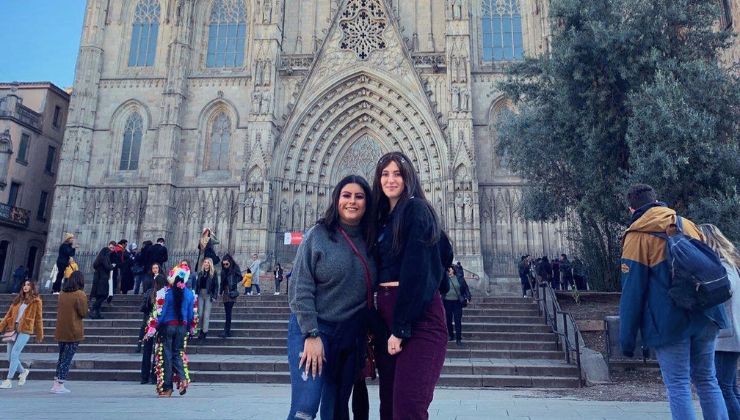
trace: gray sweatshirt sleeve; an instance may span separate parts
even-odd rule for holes
[[[316,235],[317,226],[308,231],[298,249],[293,265],[292,275],[289,284],[289,294],[290,298],[289,303],[291,311],[295,314],[302,333],[305,334],[314,329],[318,328],[317,313],[315,297],[316,293],[315,265],[320,256],[319,250],[314,251],[314,239]]]

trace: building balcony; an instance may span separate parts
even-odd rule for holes
[[[0,203],[0,225],[10,226],[17,228],[27,228],[29,224],[30,214],[29,210]]]
[[[42,131],[42,115],[23,105],[19,97],[11,94],[0,99],[0,119],[10,119],[39,133]]]

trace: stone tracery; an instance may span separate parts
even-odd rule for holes
[[[347,4],[342,14],[340,21],[340,26],[342,33],[342,38],[339,45],[341,49],[354,51],[357,57],[361,60],[366,60],[374,50],[385,49],[386,45],[383,35],[387,25],[386,18],[383,6],[376,0],[350,0]]]

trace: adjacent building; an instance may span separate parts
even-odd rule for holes
[[[12,272],[20,265],[26,266],[30,278],[38,279],[40,263],[46,241],[52,206],[52,201],[70,96],[67,92],[49,82],[15,83],[0,83],[0,292],[9,290],[12,285]]]

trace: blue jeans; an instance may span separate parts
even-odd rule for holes
[[[16,341],[11,343],[7,343],[7,352],[9,364],[9,370],[7,375],[7,379],[10,380],[15,376],[16,372],[20,374],[24,371],[20,358],[21,353],[30,338],[30,334],[18,333],[17,336]]]
[[[164,381],[163,390],[173,390],[173,374],[177,374],[181,381],[187,379],[184,368],[184,363],[182,353],[184,346],[186,332],[186,326],[178,325],[166,325],[164,328],[164,334],[162,338],[163,344],[163,365]]]
[[[325,361],[323,367],[322,374],[313,378],[311,374],[305,375],[305,368],[299,367],[300,355],[303,351],[305,338],[301,332],[295,315],[291,314],[289,322],[288,339],[288,353],[291,382],[291,405],[288,420],[299,419],[314,419],[320,407],[320,416],[322,420],[340,420],[349,419],[349,401],[353,385],[358,373],[360,355],[364,360],[364,353],[358,353],[359,344],[363,342],[360,333],[364,331],[364,324],[360,321],[351,320],[341,323],[329,323],[319,322],[320,337],[324,348]]]
[[[716,374],[720,389],[721,389],[728,412],[730,420],[740,420],[740,392],[737,385],[737,364],[740,357],[740,352],[732,352],[716,351],[715,356]]]
[[[655,348],[656,354],[668,395],[669,403],[674,420],[696,420],[696,415],[692,400],[691,383],[693,382],[697,390],[704,419],[723,420],[728,420],[728,413],[715,375],[714,356],[715,342],[718,332],[717,325],[708,320],[706,326],[690,337],[676,343]]]

